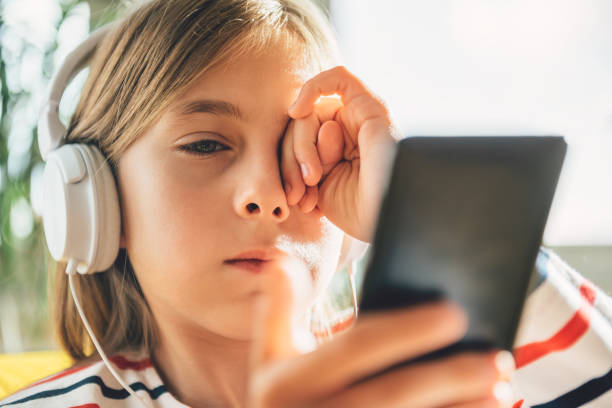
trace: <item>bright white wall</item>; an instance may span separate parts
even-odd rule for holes
[[[569,146],[566,160],[544,238],[546,245],[612,245],[612,2],[605,0],[441,0],[433,1],[411,0],[331,0],[331,10],[346,65],[387,102],[404,134],[559,134],[565,136]]]

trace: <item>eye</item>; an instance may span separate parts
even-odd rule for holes
[[[179,147],[179,149],[188,153],[188,154],[203,155],[208,155],[220,151],[229,149],[226,146],[214,140],[203,140],[185,145]]]

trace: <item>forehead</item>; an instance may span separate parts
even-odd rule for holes
[[[304,58],[298,52],[288,53],[281,47],[269,47],[259,52],[248,52],[220,63],[203,73],[172,105],[172,109],[177,113],[190,109],[188,105],[201,100],[217,100],[226,102],[238,108],[240,119],[250,120],[272,109],[281,109],[286,111],[287,107],[292,103],[304,82],[313,74],[313,69],[305,67],[303,63]]]

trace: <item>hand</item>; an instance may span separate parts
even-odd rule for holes
[[[387,371],[375,377],[370,376],[396,363],[416,357],[455,342],[465,334],[467,324],[465,315],[456,305],[440,303],[363,315],[356,324],[313,351],[301,354],[293,344],[296,305],[293,287],[299,286],[288,279],[287,267],[276,266],[266,272],[270,285],[256,316],[247,406],[257,408],[302,407],[400,407],[423,408],[446,407],[501,407],[510,405],[509,382],[514,370],[511,354],[507,352],[472,352],[459,354],[439,360],[423,362]]]
[[[283,141],[281,157],[281,170],[289,206],[298,204],[302,211],[310,212],[316,205],[328,219],[348,234],[363,241],[370,242],[385,187],[388,167],[392,159],[393,148],[397,135],[386,108],[361,82],[343,67],[337,67],[320,73],[305,83],[295,102],[289,110],[289,115],[293,118],[288,127]],[[334,102],[329,99],[316,103],[320,96],[338,94],[342,100]]]

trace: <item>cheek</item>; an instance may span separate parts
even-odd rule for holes
[[[190,177],[189,173],[157,160],[158,166],[144,166],[145,160],[127,161],[133,158],[126,154],[125,160],[120,165],[118,174],[122,203],[125,243],[129,257],[142,288],[151,306],[158,312],[167,309],[186,315],[198,309],[213,310],[224,302],[224,296],[233,295],[230,285],[215,273],[220,267],[222,256],[228,252],[228,235],[224,230],[227,226],[227,211],[220,197],[225,194],[221,186],[211,183],[203,183],[202,178]],[[138,167],[131,164],[138,163]]]
[[[222,243],[220,232],[222,227],[223,211],[228,211],[224,207],[221,199],[210,200],[210,197],[220,197],[225,195],[221,185],[211,182],[205,182],[206,177],[167,161],[159,160],[149,160],[142,154],[128,151],[122,159],[119,168],[119,179],[126,246],[133,262],[142,264],[147,270],[154,269],[165,271],[169,268],[181,270],[192,269],[187,267],[187,262],[193,262],[193,255],[204,251],[214,253]]]

